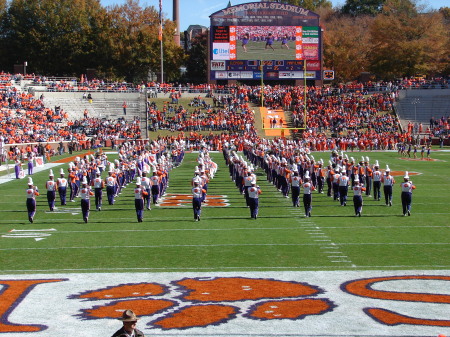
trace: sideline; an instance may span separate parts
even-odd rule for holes
[[[89,152],[82,153],[72,156],[53,161],[49,163],[45,163],[43,167],[34,167],[33,171],[33,175],[40,172],[54,168],[60,166],[65,163],[73,162],[76,157],[83,157],[94,153],[91,151],[87,151]],[[6,171],[9,165],[9,173],[2,176],[0,176],[0,184],[6,183],[11,181],[24,179],[30,176],[26,173],[24,178],[18,179],[15,178],[14,163],[8,165],[4,162],[0,167],[0,172]],[[27,172],[27,167],[25,162],[22,166],[24,171]]]
[[[31,177],[27,173],[24,178],[18,179],[15,178],[14,164],[11,165],[9,165],[9,174],[4,175],[0,177],[0,184],[6,183],[15,180],[26,180],[27,177]],[[47,163],[42,167],[34,167],[33,172],[34,172],[32,176],[35,174],[46,170],[53,169],[53,168],[61,165],[61,163]],[[7,165],[5,164],[0,166],[0,172],[2,171],[6,171],[7,169]],[[26,168],[23,169],[26,170]]]

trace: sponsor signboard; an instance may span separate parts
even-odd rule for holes
[[[227,77],[230,79],[237,79],[241,78],[241,73],[239,72],[233,72],[229,71],[228,73],[227,71]]]
[[[241,79],[253,79],[253,72],[251,71],[242,71],[241,74]]]
[[[211,61],[211,70],[223,70],[227,69],[225,67],[225,61]]]
[[[212,50],[212,59],[215,60],[229,60],[230,58],[230,43],[213,43]]]
[[[225,71],[216,71],[217,72],[214,72],[216,80],[217,79],[227,79],[227,72]]]

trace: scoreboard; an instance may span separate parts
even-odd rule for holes
[[[228,7],[210,15],[211,22],[209,40],[209,79],[214,80],[241,79],[301,79],[322,80],[322,31],[319,20],[319,15],[306,9],[293,5],[276,2],[251,2]]]
[[[211,79],[219,80],[222,79],[261,79],[262,75],[264,79],[313,79],[320,77],[321,67],[321,61],[305,60],[223,60],[221,61],[211,61]]]

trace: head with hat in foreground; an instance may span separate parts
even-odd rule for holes
[[[113,336],[120,336],[124,333],[121,331],[125,331],[128,335],[132,335],[137,337],[139,336],[143,336],[142,332],[136,329],[136,324],[139,319],[133,311],[129,309],[128,309],[123,312],[122,317],[117,319],[123,322],[123,328],[116,332]]]
[[[124,311],[121,318],[119,318],[117,319],[123,322],[137,322],[139,319],[133,311],[129,309],[128,309]]]

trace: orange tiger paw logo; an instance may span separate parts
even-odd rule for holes
[[[84,319],[116,319],[121,317],[123,311],[127,309],[133,310],[142,318],[148,317],[148,326],[165,330],[197,328],[226,323],[238,317],[261,321],[286,319],[293,320],[299,320],[311,315],[320,315],[331,311],[336,307],[334,303],[328,299],[310,298],[323,294],[323,289],[305,283],[267,279],[232,277],[215,277],[213,278],[188,278],[173,282],[168,286],[152,283],[124,284],[86,292],[71,296],[70,298],[91,301],[115,300],[111,302],[101,303],[89,309],[82,309],[78,316]]]
[[[162,207],[188,206],[192,206],[192,194],[173,194],[169,193],[160,198],[159,203],[156,205]],[[226,195],[207,195],[205,202],[204,201],[203,206],[208,207],[224,207],[229,206],[229,202]]]

